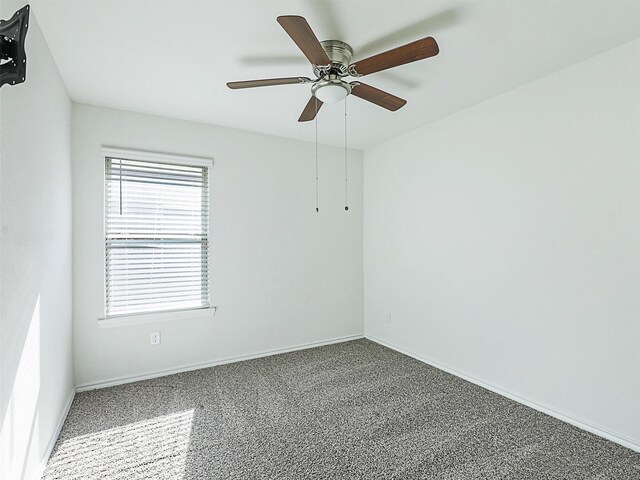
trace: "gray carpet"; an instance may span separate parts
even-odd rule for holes
[[[640,479],[640,454],[581,430],[367,340],[360,340],[206,369],[77,394],[43,478],[48,479],[303,479],[361,478],[366,479]]]

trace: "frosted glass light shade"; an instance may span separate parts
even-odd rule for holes
[[[324,103],[330,103],[328,104],[336,103],[344,99],[349,93],[347,89],[343,86],[339,84],[330,84],[318,88],[315,92],[315,96]]]

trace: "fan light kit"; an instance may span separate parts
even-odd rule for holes
[[[316,148],[315,152],[316,168],[316,212],[319,212],[318,197],[318,155],[317,114],[324,103],[332,104],[345,100],[345,122],[344,145],[345,171],[345,210],[348,210],[347,201],[348,196],[347,159],[347,124],[346,97],[351,94],[394,112],[406,104],[406,100],[363,83],[358,80],[348,82],[343,79],[350,76],[357,78],[391,68],[435,56],[439,53],[438,43],[430,36],[356,62],[352,63],[353,50],[347,43],[337,40],[319,41],[306,20],[300,16],[281,16],[276,19],[310,62],[316,79],[305,77],[292,77],[231,82],[226,85],[232,89],[241,89],[268,86],[312,83],[311,88],[311,96],[298,120],[300,122],[306,122],[315,119]]]
[[[311,88],[312,94],[321,102],[330,104],[339,102],[352,92],[352,86],[335,75],[331,75],[330,78],[318,80]]]

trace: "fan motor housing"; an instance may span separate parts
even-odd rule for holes
[[[326,65],[314,65],[313,68],[314,74],[319,78],[326,76],[328,74],[343,76],[347,75],[348,70],[353,54],[353,50],[347,43],[337,40],[327,40],[319,42],[321,45],[332,63],[328,69]]]

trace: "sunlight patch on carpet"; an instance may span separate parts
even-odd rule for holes
[[[52,457],[47,470],[47,478],[139,478],[183,478],[193,420],[194,410],[190,409],[79,436],[66,440],[59,446]]]

